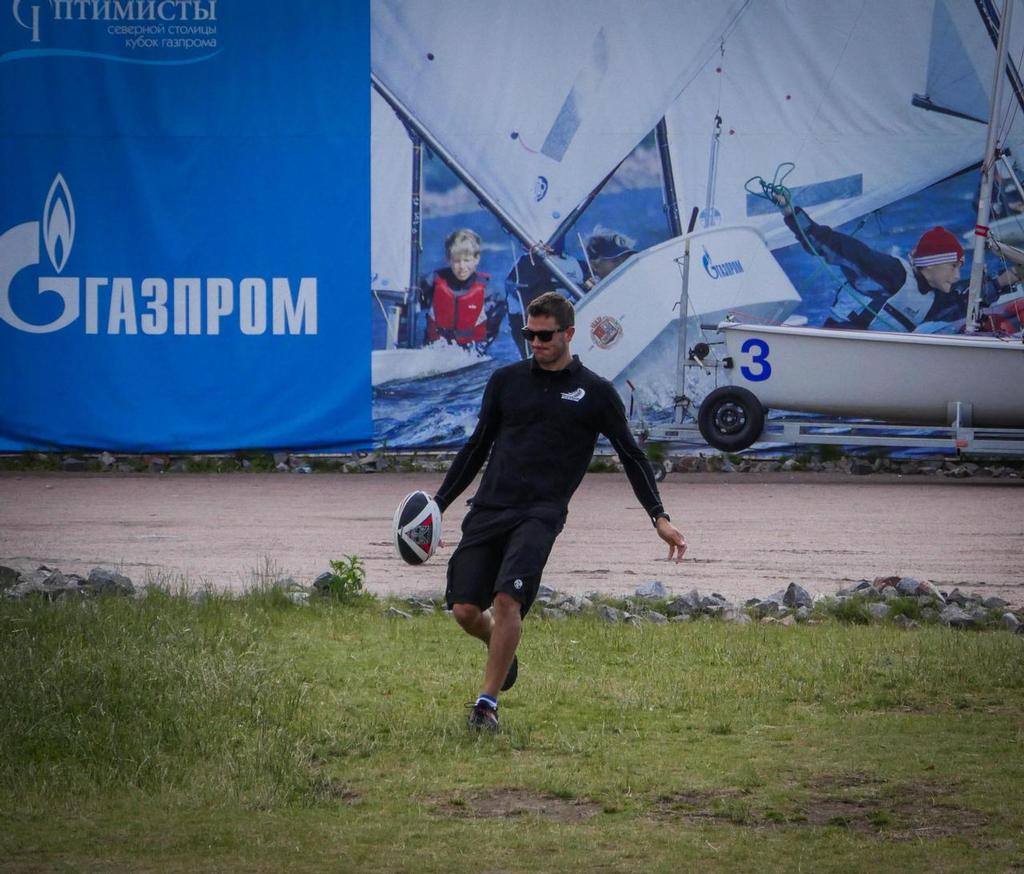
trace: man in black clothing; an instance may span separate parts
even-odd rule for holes
[[[537,594],[544,565],[566,517],[569,500],[586,473],[599,433],[606,436],[620,457],[632,487],[661,538],[669,545],[669,559],[681,560],[687,542],[663,509],[651,466],[631,434],[622,403],[612,384],[585,368],[570,351],[575,314],[571,303],[553,291],[531,301],[523,337],[530,343],[534,358],[495,370],[485,389],[477,427],[454,461],[435,499],[442,513],[472,481],[487,459],[488,465],[462,527],[462,539],[449,561],[446,600],[461,628],[489,646],[483,688],[470,717],[470,727],[497,730],[497,693],[512,686],[519,671],[515,653],[521,634],[522,620]]]

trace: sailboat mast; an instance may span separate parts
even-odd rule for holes
[[[672,238],[682,235],[682,224],[679,212],[678,200],[672,167],[668,131],[666,120],[662,117],[655,128],[656,142],[658,148],[662,175],[662,186],[665,210]]]
[[[475,195],[483,205],[496,215],[503,224],[527,249],[534,257],[542,262],[546,268],[576,300],[583,299],[584,293],[576,283],[564,273],[554,260],[550,257],[543,241],[534,241],[526,230],[514,219],[485,191],[459,162],[408,109],[375,73],[371,72],[371,83],[398,114]]]
[[[984,160],[982,166],[982,174],[972,263],[970,277],[965,332],[976,333],[979,327],[980,292],[983,278],[986,243],[991,206],[992,187],[996,154],[996,138],[997,116],[1001,104],[1002,88],[1013,4],[1010,0],[1004,0],[996,53],[996,59]]]
[[[413,143],[412,152],[411,218],[410,235],[411,235],[409,293],[408,344],[410,348],[415,346],[418,305],[419,297],[417,293],[420,267],[420,254],[422,250],[422,228],[421,205],[422,181],[422,140],[412,129],[407,129]]]

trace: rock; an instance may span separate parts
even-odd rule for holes
[[[779,614],[780,606],[779,602],[771,599],[766,599],[753,606],[754,612],[763,619]]]
[[[390,607],[384,612],[386,617],[409,620],[413,619],[412,614],[394,607]]]
[[[883,590],[887,587],[897,587],[902,578],[899,576],[881,576],[875,578],[870,585],[879,592]]]
[[[128,577],[109,569],[96,567],[91,570],[88,578],[81,587],[95,594],[135,595],[135,588],[132,582]]]
[[[981,602],[983,607],[987,609],[996,610],[1002,609],[1008,607],[1010,603],[996,596],[991,596],[986,598]]]
[[[813,597],[803,588],[794,582],[789,584],[783,596],[783,604],[788,607],[809,607],[813,605]]]
[[[849,472],[854,475],[867,475],[874,472],[874,468],[871,462],[861,459],[851,459]]]
[[[63,459],[61,463],[62,470],[69,472],[81,472],[87,470],[87,465],[85,461],[76,457],[68,456]]]
[[[556,590],[544,584],[541,584],[538,589],[537,598],[544,598],[551,599],[558,594]]]
[[[116,461],[116,457],[107,451],[103,451],[98,458],[102,469],[106,471],[111,469]]]
[[[899,614],[893,618],[893,624],[904,629],[912,629],[918,627],[918,623],[906,615],[904,614]]]
[[[800,620],[805,620],[809,618],[811,614],[811,608],[804,606],[800,606],[796,611],[795,616]]]
[[[929,598],[934,598],[945,604],[946,598],[938,588],[930,581],[925,580],[919,582],[917,593],[918,597]]]
[[[779,624],[789,627],[797,624],[797,620],[795,616],[791,614],[785,616],[781,619]]]
[[[565,620],[569,617],[563,610],[550,607],[543,607],[541,611],[541,616],[546,619],[551,620]]]
[[[659,599],[667,597],[667,591],[662,583],[656,580],[652,580],[644,583],[635,590],[635,596],[646,599]]]
[[[412,596],[405,599],[405,603],[408,604],[411,609],[420,614],[432,614],[436,612],[435,603],[415,596]]]
[[[597,610],[597,614],[600,619],[610,624],[617,624],[625,621],[628,614],[608,605],[600,605]]]
[[[323,572],[316,577],[312,583],[312,587],[314,591],[322,593],[329,590],[331,581],[334,579],[334,575],[330,572]]]
[[[731,624],[742,625],[747,625],[752,624],[753,620],[747,613],[740,611],[732,611],[726,613],[723,618],[727,622]]]
[[[879,621],[883,620],[888,617],[891,611],[889,604],[880,602],[874,602],[867,605],[867,611],[873,618]]]
[[[639,615],[642,620],[653,624],[667,624],[669,620],[667,616],[659,612],[652,610],[646,610],[639,614]]]
[[[286,592],[286,598],[294,604],[298,606],[309,606],[310,592],[294,590]]]
[[[939,619],[947,626],[958,628],[965,628],[974,626],[977,623],[973,616],[965,611],[960,607],[956,605],[947,605],[945,609],[939,614]]]
[[[668,604],[666,611],[670,616],[688,614],[699,612],[701,608],[701,597],[697,589],[692,589],[689,593],[678,597]]]
[[[41,565],[37,570],[26,576],[21,576],[16,584],[6,589],[5,594],[10,598],[20,599],[35,595],[41,595],[51,600],[60,597],[68,586],[68,581],[60,571]],[[76,584],[72,583],[73,588],[77,588]]]
[[[968,598],[958,588],[954,588],[946,598],[946,602],[962,606],[966,605],[968,602]]]
[[[900,598],[900,596],[896,588],[892,586],[886,586],[881,592],[882,601],[891,602]]]
[[[0,566],[0,591],[10,588],[17,584],[20,577],[19,572],[12,568],[4,566]]]
[[[689,614],[680,614],[669,617],[669,623],[677,623],[688,622],[692,620],[692,616]]]
[[[908,596],[917,595],[920,584],[918,580],[910,577],[902,577],[896,585],[896,589],[901,595]]]
[[[1015,614],[1011,612],[1006,612],[1001,617],[1000,622],[1003,627],[1012,632],[1017,632],[1022,628],[1022,624]]]

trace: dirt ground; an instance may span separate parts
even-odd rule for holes
[[[661,486],[665,506],[688,539],[689,549],[682,564],[665,562],[666,551],[621,473],[588,474],[573,501],[568,522],[549,560],[545,582],[560,591],[628,594],[645,581],[657,579],[674,593],[717,591],[731,600],[768,595],[794,581],[816,594],[830,594],[851,581],[896,573],[931,580],[939,586],[999,595],[1015,605],[1024,604],[1024,479],[963,479],[799,473],[745,474],[670,474]],[[157,580],[240,590],[266,565],[308,584],[332,559],[354,554],[365,561],[368,588],[379,594],[436,594],[444,589],[446,549],[424,566],[411,568],[395,557],[390,540],[391,518],[400,499],[413,489],[435,490],[441,474],[128,474],[0,473],[0,564],[31,570],[42,563],[66,572],[87,573],[94,565],[118,568],[138,583]],[[444,517],[444,541],[454,546],[465,507],[461,499]]]

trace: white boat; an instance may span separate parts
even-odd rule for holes
[[[688,289],[690,319],[684,330],[691,343],[699,340],[700,327],[725,314],[741,321],[782,323],[799,304],[799,295],[771,258],[755,258],[742,275],[743,292],[718,296],[725,282],[710,282],[702,266],[705,252],[725,261],[732,243],[697,238],[701,231],[741,227],[758,231],[761,249],[793,244],[795,240],[775,205],[750,193],[748,181],[790,161],[797,165],[790,179],[795,204],[808,207],[817,221],[837,225],[891,204],[977,162],[985,144],[984,82],[991,64],[992,44],[974,7],[940,0],[866,0],[855,5],[823,4],[816,0],[791,0],[785,4],[751,3],[731,18],[715,52],[700,63],[664,116],[673,177],[680,202],[700,208]],[[624,264],[577,305],[579,321],[604,333],[605,318],[624,311],[623,336],[640,331],[638,347],[623,346],[606,353],[596,336],[582,352],[587,365],[619,383],[639,383],[677,367],[678,353],[669,340],[674,325],[662,319],[672,306],[678,314],[680,282],[667,286],[683,250],[681,239],[664,244]],[[644,348],[642,365],[629,355]],[[718,340],[707,330],[703,339]],[[683,396],[681,382],[673,394]]]
[[[749,5],[749,0],[731,0],[710,6],[701,0],[648,0],[639,6],[629,0],[516,0],[450,0],[442,9],[420,0],[380,0],[373,5],[371,53],[373,86],[537,259],[546,261],[545,246],[556,240],[612,172],[658,124],[670,104],[717,53],[722,36]],[[570,280],[563,283],[578,299],[580,321],[622,327],[611,344],[582,351],[592,367],[612,379],[622,376],[656,339],[678,323],[679,270],[680,241],[670,241],[640,253],[588,295]],[[784,318],[800,301],[790,284],[731,283],[741,289],[718,297],[694,293],[692,308],[694,319],[717,319],[732,309]]]
[[[418,348],[396,348],[373,351],[371,374],[373,387],[399,380],[421,379],[459,371],[484,364],[492,360],[490,356],[472,349],[440,341]]]
[[[577,333],[573,348],[589,368],[611,380],[633,380],[638,356],[663,337],[667,341],[658,345],[669,351],[673,360],[657,366],[674,368],[674,353],[670,349],[677,336],[680,301],[681,264],[687,238],[696,260],[688,284],[688,334],[696,337],[703,323],[715,324],[727,317],[766,323],[783,322],[799,303],[800,297],[757,231],[751,228],[733,227],[700,231],[656,245],[628,259],[576,304]]]
[[[711,445],[724,450],[741,450],[755,442],[763,431],[765,408],[919,426],[966,426],[985,429],[1024,429],[1024,344],[1020,335],[1000,337],[980,335],[973,319],[982,272],[984,243],[979,236],[972,267],[971,300],[968,306],[968,334],[941,335],[736,324],[719,325],[727,351],[717,355],[717,363],[728,384],[709,393],[700,406],[697,420],[702,434]],[[1003,28],[995,70],[979,207],[978,226],[987,225],[991,169],[995,153],[996,120],[1002,112],[1001,94],[1008,28]],[[1004,17],[1012,10],[1008,1],[1004,6]]]
[[[709,395],[700,412],[701,426],[720,448],[733,450],[748,447],[760,434],[764,408],[842,417],[854,417],[926,427],[959,424],[979,428],[1024,428],[1024,345],[1020,338],[960,335],[956,336],[733,324],[719,326],[725,341],[724,363],[729,385]]]

